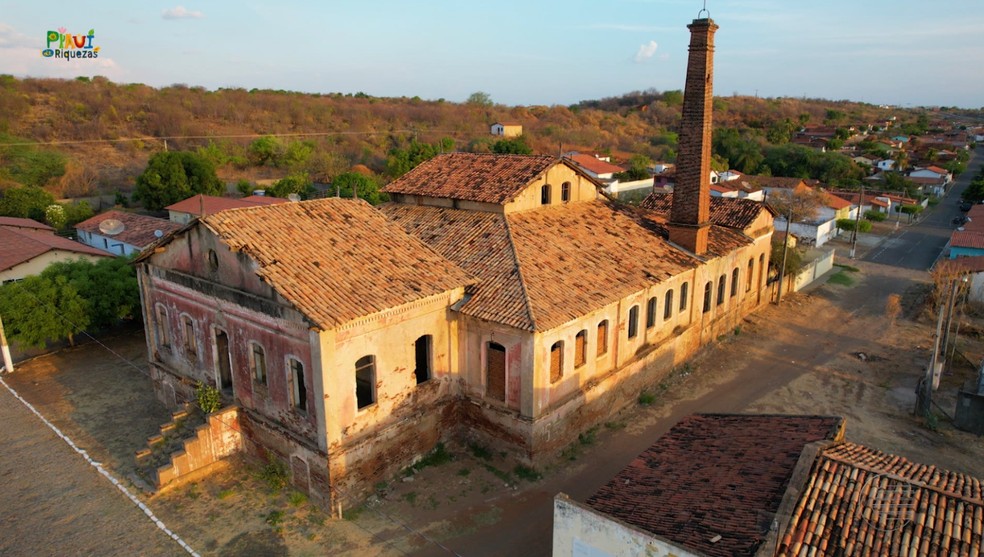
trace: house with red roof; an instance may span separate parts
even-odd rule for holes
[[[169,214],[169,220],[181,224],[187,224],[193,219],[210,215],[227,209],[271,205],[288,202],[290,200],[271,196],[253,195],[238,199],[225,197],[219,197],[200,194],[165,207]]]
[[[138,253],[166,234],[179,229],[182,225],[172,221],[154,217],[116,210],[111,210],[92,217],[75,225],[79,241],[87,245],[121,256],[127,256]]]
[[[30,219],[7,217],[0,217],[0,283],[20,280],[27,276],[40,274],[50,263],[78,260],[80,259],[94,261],[104,257],[111,257],[110,253],[56,235],[51,227]]]

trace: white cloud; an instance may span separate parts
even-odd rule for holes
[[[205,17],[201,11],[195,11],[186,9],[183,5],[179,5],[174,8],[167,9],[162,12],[162,18],[170,20],[181,19],[200,19]]]
[[[653,57],[657,51],[658,45],[655,40],[652,40],[647,43],[640,46],[634,58],[636,62],[643,62]]]
[[[30,38],[16,30],[13,26],[0,21],[0,49],[29,48],[36,45],[31,42]],[[33,43],[37,43],[39,45],[43,45],[43,36]]]

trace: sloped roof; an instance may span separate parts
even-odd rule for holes
[[[721,226],[741,230],[747,229],[760,215],[763,210],[774,214],[773,210],[764,203],[748,199],[715,197],[710,197],[710,219],[712,223]],[[666,193],[654,192],[647,196],[640,205],[642,208],[652,211],[665,217],[669,216],[672,204],[673,193]]]
[[[49,231],[55,231],[52,227],[34,220],[26,218],[9,217],[0,217],[0,226]]]
[[[976,249],[984,249],[984,232],[973,230],[957,230],[952,233],[950,243],[951,247],[958,247]]]
[[[92,217],[75,225],[76,230],[100,234],[141,249],[149,245],[158,239],[156,231],[161,231],[161,236],[182,228],[180,224],[164,219],[115,210],[111,210]],[[115,219],[123,223],[124,229],[119,233],[111,236],[100,231],[99,224],[108,219]]]
[[[674,542],[703,555],[722,557],[753,554],[763,541],[782,500],[796,465],[807,444],[839,439],[844,424],[841,418],[820,416],[742,415],[702,414],[685,417],[586,501],[587,505],[600,512]],[[709,541],[717,535],[722,537],[715,543]]]
[[[613,164],[599,159],[594,156],[585,154],[578,154],[570,157],[573,162],[585,169],[596,174],[615,173],[624,172],[625,168]]]
[[[744,183],[747,187],[762,188],[771,188],[794,189],[802,183],[805,183],[803,179],[796,178],[752,175],[746,174],[738,179],[739,182]]]
[[[553,166],[562,162],[555,157],[542,155],[512,155],[457,153],[451,153],[437,156],[419,165],[403,176],[382,189],[387,193],[417,195],[499,204],[511,201],[533,181]]]
[[[419,240],[409,235],[364,201],[332,198],[228,210],[205,217],[201,222],[234,251],[246,254],[257,262],[259,276],[321,329],[330,329],[359,318],[448,291],[472,283],[472,278]]]
[[[196,216],[209,215],[228,209],[250,207],[254,207],[258,205],[268,205],[288,202],[288,200],[280,198],[267,196],[251,196],[239,199],[212,196],[200,194],[165,207],[166,210],[191,214]]]
[[[776,554],[780,556],[907,555],[950,557],[977,557],[983,551],[984,508],[981,479],[913,462],[853,443],[845,442],[823,449],[818,456]]]
[[[953,259],[941,259],[935,268],[944,270],[944,272],[969,273],[977,273],[984,272],[984,256],[964,256]]]
[[[50,251],[62,251],[79,254],[113,257],[112,254],[69,239],[57,236],[49,230],[24,228],[9,226],[0,226],[0,271],[5,271]]]
[[[695,267],[697,261],[671,245],[632,214],[618,209],[605,200],[555,206],[506,215],[487,214],[444,208],[387,204],[381,208],[389,217],[442,254],[479,278],[475,296],[460,309],[463,313],[526,330],[545,331],[573,320],[627,295]]]
[[[845,199],[829,193],[823,191],[823,198],[826,205],[831,208],[837,210],[852,207],[852,202]]]

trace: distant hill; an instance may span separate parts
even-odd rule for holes
[[[303,172],[322,182],[354,165],[364,165],[377,174],[385,174],[388,153],[395,148],[405,148],[413,138],[432,144],[450,137],[456,150],[487,151],[495,138],[489,134],[489,125],[499,120],[523,124],[525,138],[535,152],[552,154],[570,150],[603,151],[623,160],[636,153],[658,160],[673,160],[683,93],[650,90],[568,106],[509,106],[427,101],[416,98],[379,98],[361,94],[308,94],[268,90],[222,89],[215,91],[179,85],[159,89],[140,84],[115,84],[101,77],[72,80],[0,78],[0,143],[52,142],[44,146],[0,147],[0,187],[24,181],[12,168],[13,153],[40,152],[62,160],[64,175],[56,171],[40,175],[39,182],[57,196],[128,190],[153,153],[167,148],[171,150],[203,150],[219,164],[220,176],[229,181],[279,178],[290,172]],[[835,118],[838,125],[878,122],[891,117],[914,120],[916,113],[854,102],[807,99],[764,99],[736,96],[715,98],[715,127],[766,128],[782,120],[819,126]],[[266,134],[283,134],[281,147],[286,149],[296,142],[297,157],[277,167],[258,159],[250,152],[249,143]]]

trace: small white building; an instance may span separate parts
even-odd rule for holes
[[[513,123],[500,123],[498,122],[491,125],[490,130],[491,135],[500,136],[507,138],[519,136],[523,134],[523,128],[521,124]]]

